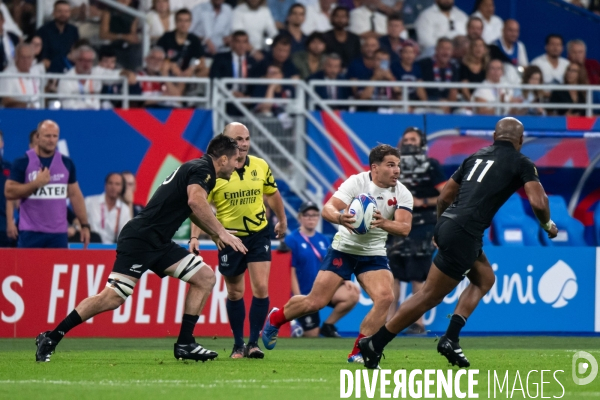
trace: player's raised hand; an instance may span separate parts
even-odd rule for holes
[[[549,238],[551,239],[556,237],[558,233],[558,229],[556,225],[557,224],[552,223],[552,224],[551,228],[547,231],[548,235]]]
[[[380,211],[376,210],[373,214],[373,218],[371,224],[371,228],[383,228],[387,221],[382,215]]]
[[[234,250],[245,254],[247,253],[247,249],[239,238],[235,236],[228,231],[224,231],[220,233],[217,239],[215,241],[220,251],[227,246],[231,246]]]

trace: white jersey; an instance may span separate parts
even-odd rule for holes
[[[341,200],[346,204],[350,204],[355,197],[362,193],[369,193],[375,198],[378,209],[384,218],[392,220],[397,209],[405,209],[412,213],[413,205],[413,198],[411,193],[402,183],[398,182],[395,187],[381,188],[375,185],[372,181],[370,172],[363,172],[352,176],[342,183],[333,196]],[[389,233],[380,228],[371,229],[368,233],[362,235],[350,233],[344,226],[340,225],[338,232],[333,239],[332,248],[345,253],[364,256],[387,256],[385,244]]]

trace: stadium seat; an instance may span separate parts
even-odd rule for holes
[[[546,233],[540,226],[540,236],[544,245],[549,246],[585,246],[587,245],[584,239],[584,227],[582,223],[569,215],[568,212],[565,200],[562,196],[554,195],[550,195],[548,196],[551,213],[551,217],[557,226],[559,230],[558,236],[555,239],[549,240]]]
[[[492,225],[494,232],[495,243],[502,246],[540,246],[541,244],[538,238],[539,225],[530,217],[525,213],[521,199],[518,194],[513,194],[499,210],[493,220]]]

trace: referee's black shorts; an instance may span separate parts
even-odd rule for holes
[[[467,232],[453,220],[449,218],[441,217],[437,223],[434,232],[434,238],[438,247],[438,252],[433,261],[437,268],[450,277],[460,282],[473,266],[478,257],[482,254],[482,239],[475,237]]]
[[[224,276],[231,277],[243,274],[246,270],[249,263],[271,261],[271,242],[269,229],[267,227],[260,231],[246,236],[239,237],[244,245],[248,250],[246,254],[235,251],[229,246],[219,251],[219,272]]]

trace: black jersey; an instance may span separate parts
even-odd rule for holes
[[[461,165],[451,178],[460,185],[459,192],[454,202],[441,216],[451,218],[471,234],[481,237],[485,229],[489,227],[493,218],[498,210],[513,193],[529,181],[539,181],[536,168],[531,160],[517,151],[509,141],[495,141],[493,145],[482,149],[465,159]]]
[[[166,243],[170,242],[175,233],[192,212],[188,204],[187,186],[191,184],[199,184],[208,194],[212,191],[216,182],[216,173],[211,156],[205,155],[203,157],[184,163],[165,179],[155,192],[145,208],[123,228],[121,235],[132,236],[148,241],[158,243]]]

